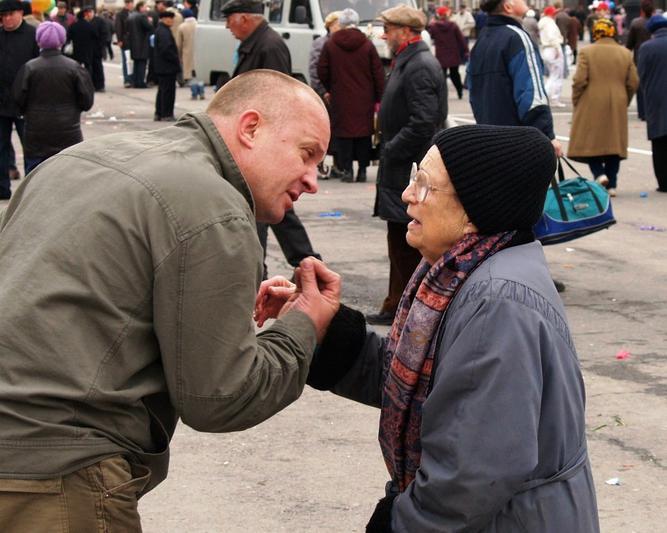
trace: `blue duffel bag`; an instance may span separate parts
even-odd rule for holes
[[[562,243],[602,230],[616,223],[613,214],[610,198],[606,189],[594,181],[581,177],[575,168],[564,158],[560,158],[558,166],[558,181],[554,178],[547,192],[543,214],[540,219],[534,227],[535,236],[544,245]],[[577,177],[565,180],[562,165],[563,161],[576,173]]]

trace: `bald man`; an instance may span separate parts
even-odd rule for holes
[[[205,113],[188,114],[172,126],[156,131],[116,134],[83,142],[54,156],[32,173],[8,206],[0,226],[0,465],[0,531],[50,531],[53,523],[69,523],[69,531],[140,531],[137,498],[158,484],[167,474],[169,442],[178,419],[196,430],[210,432],[238,431],[258,424],[300,397],[314,348],[339,306],[340,279],[315,259],[304,259],[296,275],[300,290],[293,306],[270,327],[256,336],[252,321],[255,295],[262,278],[262,253],[254,222],[278,223],[302,193],[316,193],[317,167],[329,143],[329,122],[323,103],[309,87],[279,72],[258,70],[235,78],[216,94]]]

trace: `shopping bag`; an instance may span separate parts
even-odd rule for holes
[[[554,177],[547,192],[543,214],[540,219],[534,227],[535,236],[544,245],[555,244],[565,242],[582,237],[606,228],[616,223],[613,215],[611,201],[607,190],[595,181],[583,178],[565,157],[559,159],[558,170],[558,181]],[[576,173],[576,178],[564,179],[563,161]]]

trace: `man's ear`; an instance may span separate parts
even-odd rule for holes
[[[237,134],[238,140],[242,146],[243,146],[251,150],[254,145],[258,130],[262,122],[262,118],[259,112],[251,109],[243,112],[240,116],[237,123]]]

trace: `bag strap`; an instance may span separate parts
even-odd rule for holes
[[[604,209],[601,203],[592,187],[590,185],[588,181],[589,180],[585,180],[585,183],[591,194],[593,198],[598,209],[599,213],[603,213]]]
[[[570,221],[566,211],[561,192],[560,193],[559,182],[552,176],[551,182],[551,186],[554,192],[561,216],[564,222]],[[563,172],[560,164],[558,165],[559,177],[560,181],[563,181],[562,174],[563,176]]]
[[[559,170],[562,163],[563,162],[574,172],[576,176],[582,176],[581,174],[564,155],[559,158]]]

